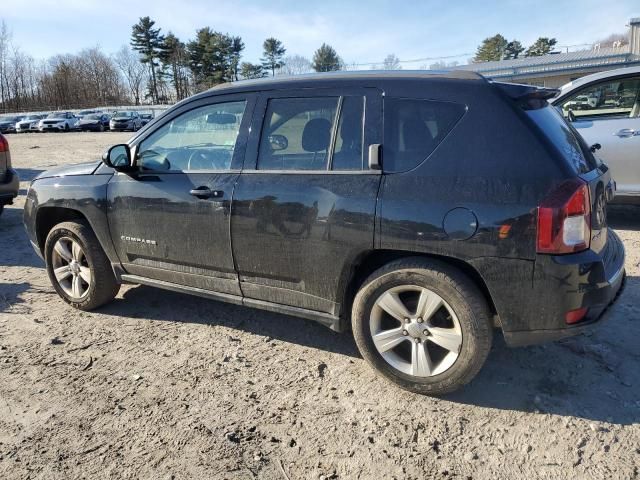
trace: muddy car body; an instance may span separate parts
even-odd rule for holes
[[[85,164],[43,173],[31,184],[25,208],[25,225],[34,248],[45,259],[52,283],[64,300],[77,308],[92,309],[112,299],[122,282],[150,285],[316,320],[339,332],[351,328],[364,358],[384,376],[410,390],[434,395],[451,391],[472,379],[490,350],[493,327],[501,329],[508,344],[521,345],[573,335],[601,319],[624,285],[624,250],[616,234],[607,227],[605,205],[614,194],[607,166],[599,161],[547,99],[555,93],[533,87],[493,83],[474,73],[373,72],[321,75],[243,82],[221,86],[186,100],[167,111],[123,145],[114,146],[104,157],[104,164]]]

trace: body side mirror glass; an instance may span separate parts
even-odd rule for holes
[[[117,171],[131,171],[132,167],[132,160],[129,146],[125,144],[119,144],[111,147],[103,156],[102,161],[108,166],[115,169]]]

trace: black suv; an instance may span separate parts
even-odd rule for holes
[[[489,82],[475,73],[371,73],[328,74],[225,84],[176,104],[125,144],[111,147],[102,162],[46,171],[31,184],[25,208],[25,224],[33,246],[44,259],[54,288],[64,300],[78,309],[92,309],[112,300],[123,282],[149,285],[316,320],[339,332],[351,328],[363,357],[380,373],[409,390],[431,394],[448,393],[474,378],[490,351],[493,327],[499,327],[509,345],[520,345],[572,335],[601,318],[621,290],[625,278],[623,245],[606,223],[606,202],[614,194],[610,173],[546,99],[557,92],[533,87]]]

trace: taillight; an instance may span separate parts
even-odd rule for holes
[[[4,136],[0,134],[0,153],[6,152],[9,151],[9,145],[7,140]]]
[[[577,177],[561,184],[548,196],[544,200],[538,208],[537,243],[537,253],[560,254],[577,252],[589,248],[591,233],[590,219],[591,215],[591,205],[588,185],[582,180]]]

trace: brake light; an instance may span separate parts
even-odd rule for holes
[[[9,151],[9,145],[7,139],[2,135],[0,135],[0,153],[6,152]]]
[[[541,204],[538,208],[537,243],[537,252],[547,254],[560,254],[577,252],[589,248],[591,233],[591,205],[588,185],[579,178],[574,178],[563,183],[554,190]]]

